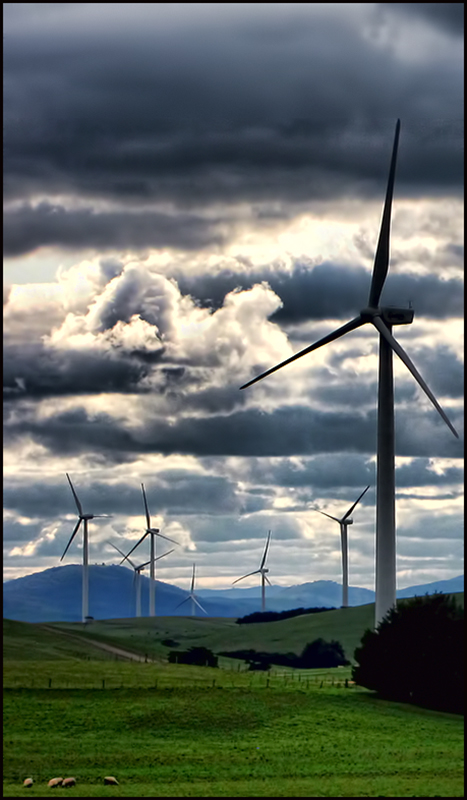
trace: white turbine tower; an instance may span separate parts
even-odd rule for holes
[[[138,566],[115,545],[111,541],[107,542],[122,555],[131,565],[133,567],[134,573],[133,583],[135,587],[136,601],[136,617],[141,617],[141,572],[150,564],[150,560]],[[172,553],[173,549],[155,558],[156,561]]]
[[[125,557],[126,559],[139,546],[148,535],[150,536],[150,558],[149,562],[150,566],[149,606],[149,616],[155,616],[155,562],[158,560],[155,556],[155,539],[157,536],[177,545],[179,543],[160,533],[159,528],[151,528],[151,521],[145,492],[144,485],[141,484],[145,509],[147,525],[146,531],[139,541],[134,546]]]
[[[89,615],[89,582],[88,559],[88,521],[95,518],[102,517],[108,517],[111,515],[106,515],[84,514],[83,509],[67,472],[66,474],[78,511],[79,518],[70,539],[60,560],[62,561],[66,553],[82,522],[84,523],[83,528],[83,559],[82,582],[82,620],[84,623]]]
[[[190,595],[179,603],[174,610],[176,610],[180,607],[186,602],[191,601],[191,614],[192,616],[196,615],[196,605],[206,614],[208,614],[199,601],[194,592],[195,578],[195,564],[193,564],[192,582],[191,583]]]
[[[400,125],[401,120],[397,120],[387,189],[367,306],[362,310],[358,316],[341,327],[245,384],[241,389],[249,386],[302,356],[315,350],[368,323],[372,324],[378,332],[380,340],[379,359],[377,464],[375,604],[375,622],[376,626],[396,602],[396,536],[395,513],[395,465],[394,422],[393,351],[398,355],[435,407],[456,438],[460,438],[454,427],[406,353],[392,335],[392,325],[412,324],[414,313],[412,309],[385,307],[379,305],[389,266],[389,254],[391,211]]]
[[[353,524],[353,520],[350,515],[356,506],[370,487],[368,485],[352,506],[348,510],[342,518],[337,518],[317,509],[314,509],[325,516],[335,521],[340,524],[342,557],[343,581],[342,607],[347,608],[348,606],[348,533],[347,526]]]
[[[257,574],[261,574],[261,588],[262,608],[262,612],[266,611],[265,610],[265,582],[272,586],[266,574],[270,571],[264,567],[268,550],[271,535],[271,531],[269,531],[267,540],[265,548],[259,569],[252,572],[234,581],[232,585],[242,580],[247,577]]]

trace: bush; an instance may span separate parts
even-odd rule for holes
[[[409,599],[389,611],[375,631],[367,630],[362,638],[360,647],[355,650],[356,665],[352,671],[352,678],[358,684],[377,691],[380,696],[393,700],[413,703],[435,709],[463,714],[464,700],[463,611],[449,595],[435,594]]]
[[[205,666],[218,667],[218,658],[208,648],[202,647],[192,647],[185,651],[169,651],[168,658],[169,663],[180,663],[201,666]]]

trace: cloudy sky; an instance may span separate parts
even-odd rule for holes
[[[181,544],[159,567],[158,577],[187,588],[194,560],[201,587],[227,588],[236,577],[258,568],[268,529],[272,530],[269,564],[271,581],[282,585],[324,579],[341,581],[339,526],[316,512],[344,513],[368,483],[371,487],[356,510],[350,534],[350,584],[374,589],[376,403],[378,337],[371,325],[354,332],[241,392],[240,385],[356,316],[367,301],[396,119],[402,118],[394,203],[390,270],[381,302],[415,308],[414,324],[393,330],[460,433],[457,441],[399,359],[395,358],[398,552],[398,588],[462,573],[463,211],[463,5],[447,3],[177,4],[5,3],[4,8],[4,509],[4,578],[9,579],[57,565],[74,526],[75,510],[65,471],[70,473],[86,511],[114,515],[90,525],[90,562],[118,563],[108,541],[128,550],[145,531],[140,482],[145,484],[154,524]],[[76,537],[63,563],[79,563],[81,539]]]

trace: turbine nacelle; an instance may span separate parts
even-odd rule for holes
[[[353,523],[353,519],[350,517],[344,521],[344,524],[348,525],[352,525]]]
[[[412,324],[414,317],[414,313],[413,309],[393,307],[388,307],[380,309],[380,315],[384,322],[389,325],[399,325]]]

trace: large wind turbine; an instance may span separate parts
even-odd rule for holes
[[[156,560],[155,553],[155,539],[157,536],[177,545],[179,543],[160,533],[159,529],[151,527],[151,521],[145,492],[144,485],[141,484],[145,509],[147,525],[146,531],[138,542],[134,546],[125,557],[126,559],[137,548],[148,535],[150,536],[150,575],[149,598],[149,616],[155,616],[155,564]]]
[[[83,559],[82,582],[82,621],[86,623],[86,619],[89,615],[89,583],[88,560],[88,521],[98,517],[108,517],[111,515],[105,515],[85,514],[83,510],[68,473],[66,474],[78,511],[79,518],[70,539],[60,560],[62,561],[66,553],[82,522],[84,523],[83,530]]]
[[[347,608],[348,606],[348,533],[347,526],[353,524],[353,520],[350,515],[356,506],[370,487],[368,485],[355,502],[341,518],[337,518],[317,509],[313,509],[339,523],[340,527],[341,537],[342,561],[343,577],[342,607]]]
[[[272,586],[266,574],[270,571],[264,567],[268,550],[271,535],[271,531],[269,531],[267,540],[265,548],[259,569],[240,578],[234,581],[232,585],[242,580],[247,577],[257,574],[261,574],[261,583],[262,611],[263,613],[265,610],[265,582]]]
[[[182,605],[189,600],[191,600],[191,615],[196,615],[196,605],[206,614],[208,614],[199,601],[194,592],[195,578],[195,564],[193,564],[192,582],[191,583],[190,595],[179,603],[174,610],[176,610]]]
[[[124,557],[123,560],[127,560],[133,568],[134,572],[134,577],[133,582],[135,587],[136,601],[136,617],[141,617],[141,573],[150,562],[150,560],[138,566],[115,545],[111,541],[107,542]],[[156,561],[172,553],[173,549],[155,558]]]
[[[401,120],[397,120],[386,195],[367,306],[362,310],[358,316],[341,327],[245,384],[241,389],[249,386],[302,356],[331,342],[367,323],[371,323],[380,334],[379,359],[377,464],[375,603],[375,620],[376,626],[396,602],[396,559],[394,410],[393,366],[392,351],[398,355],[435,407],[456,438],[460,438],[454,427],[406,353],[392,335],[392,325],[412,324],[414,313],[412,309],[385,307],[379,305],[389,266],[390,228],[392,203],[400,125]]]

